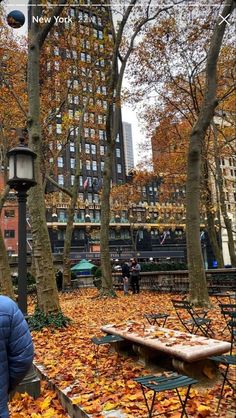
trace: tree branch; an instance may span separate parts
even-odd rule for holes
[[[45,178],[58,189],[62,191],[62,192],[66,194],[71,198],[73,197],[72,193],[66,188],[65,188],[57,183],[54,179],[47,174],[46,173]]]

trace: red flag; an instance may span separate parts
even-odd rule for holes
[[[85,180],[83,185],[84,191],[88,186],[89,179],[87,177],[86,180]]]

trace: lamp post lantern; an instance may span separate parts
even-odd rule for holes
[[[27,192],[32,186],[37,185],[34,176],[34,161],[36,157],[36,154],[24,144],[24,137],[19,138],[20,143],[16,147],[11,149],[7,154],[9,161],[9,174],[8,185],[17,191],[19,213],[18,220],[18,305],[24,315],[27,315],[27,264],[26,229],[26,206]]]

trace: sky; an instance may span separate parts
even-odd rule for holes
[[[142,142],[143,135],[141,132],[141,127],[139,123],[137,118],[136,111],[129,106],[122,106],[122,121],[125,122],[131,123],[132,127],[134,158],[135,166],[140,160],[138,153],[139,144]],[[14,29],[14,33],[18,36],[22,36],[26,35],[27,29],[27,0],[4,0],[3,3],[8,13],[14,10],[19,10],[23,12],[26,18],[25,24],[19,29]],[[128,83],[127,79],[124,80],[126,86],[127,88]]]

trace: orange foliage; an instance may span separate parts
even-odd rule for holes
[[[68,328],[57,330],[45,329],[38,333],[33,333],[36,350],[36,363],[43,365],[47,376],[61,389],[70,388],[68,395],[74,404],[81,407],[95,418],[102,418],[105,411],[119,410],[123,412],[127,418],[139,418],[147,416],[147,412],[140,386],[134,382],[133,378],[150,372],[132,358],[121,356],[120,361],[120,368],[116,368],[117,354],[108,352],[109,346],[100,346],[98,364],[99,374],[96,373],[96,359],[95,350],[91,340],[94,335],[99,336],[101,326],[110,323],[121,323],[132,320],[141,324],[145,324],[144,313],[159,311],[169,313],[167,327],[173,329],[181,329],[179,322],[173,313],[169,295],[160,295],[147,292],[127,297],[120,293],[118,299],[94,299],[95,291],[92,289],[61,295],[61,305],[65,314],[71,317],[73,322]],[[222,401],[220,412],[216,414],[217,397],[219,393],[219,380],[210,380],[203,385],[199,384],[192,389],[187,409],[190,418],[211,417],[233,417],[233,403],[230,389],[226,386],[225,395]],[[28,412],[35,409],[36,417],[61,417],[62,411],[53,395],[43,389],[42,396],[31,404],[26,396],[24,404],[21,397],[11,402],[13,412],[20,411],[19,415],[12,415],[13,418],[33,416]],[[172,411],[178,404],[172,392],[158,394],[156,410],[163,413],[165,417],[178,417]],[[213,299],[214,307],[209,315],[213,320],[214,330],[219,339],[221,339],[222,321],[218,307]],[[55,407],[54,415],[43,415]]]

